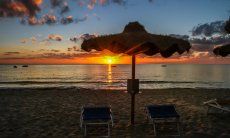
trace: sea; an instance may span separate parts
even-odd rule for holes
[[[17,65],[17,69],[12,65],[0,65],[0,88],[73,88],[104,89],[126,89],[127,85],[127,79],[131,79],[131,65],[28,65],[28,67],[22,67],[22,65]],[[136,67],[136,77],[140,82],[140,89],[156,89],[179,88],[208,88],[212,89],[219,88],[230,88],[230,65],[212,65],[190,64],[137,64]]]

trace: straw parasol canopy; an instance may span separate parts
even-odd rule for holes
[[[216,55],[219,55],[223,57],[229,56],[227,55],[230,54],[230,44],[225,44],[227,45],[220,46],[213,49],[213,53]],[[230,17],[228,21],[226,21],[226,23],[225,28],[226,32],[230,34]]]
[[[135,101],[135,94],[139,92],[139,80],[135,78],[135,55],[142,53],[147,55],[150,56],[160,53],[161,56],[166,58],[171,56],[172,55],[176,52],[180,54],[184,53],[186,51],[188,52],[191,47],[191,46],[188,41],[171,37],[169,36],[157,35],[148,33],[145,29],[144,26],[137,22],[131,22],[127,25],[126,25],[122,33],[110,35],[101,36],[84,40],[82,44],[82,49],[88,52],[89,52],[94,49],[95,50],[100,51],[105,50],[105,49],[117,54],[122,54],[132,55],[132,78],[127,81],[128,82],[127,87],[128,90],[131,95],[131,124],[134,125]]]
[[[228,44],[214,48],[213,52],[214,52],[215,55],[219,55],[223,57],[225,57],[229,55],[230,53],[230,44]]]
[[[82,49],[89,52],[93,49],[100,51],[106,49],[114,53],[118,54],[122,53],[130,55],[135,55],[141,53],[143,53],[149,56],[156,55],[154,54],[160,53],[164,58],[170,57],[173,53],[177,52],[181,54],[186,51],[188,51],[191,47],[188,41],[183,40],[168,36],[158,35],[148,33],[142,25],[137,22],[132,22],[125,26],[125,27],[123,32],[118,34],[109,35],[101,36],[83,41],[82,45]]]

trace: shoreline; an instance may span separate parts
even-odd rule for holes
[[[120,91],[126,93],[127,93],[127,89],[112,89],[114,88],[108,89],[100,89],[86,88],[71,86],[73,87],[33,87],[35,88],[29,87],[15,87],[11,88],[3,87],[5,88],[1,87],[0,88],[0,92],[1,94],[1,90],[10,90],[8,91],[15,90],[79,90],[77,91],[82,90],[99,91]],[[168,91],[166,90],[229,90],[229,94],[230,92],[230,88],[160,88],[156,89],[140,89],[140,93],[148,91],[158,90],[157,91],[161,90],[165,91],[164,90]]]

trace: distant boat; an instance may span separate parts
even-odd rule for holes
[[[17,66],[15,65],[12,67],[17,68]]]
[[[28,65],[22,65],[22,67],[28,67]]]
[[[112,67],[118,67],[116,65],[112,65]]]
[[[167,65],[163,64],[164,65],[160,65],[163,67],[167,67]]]

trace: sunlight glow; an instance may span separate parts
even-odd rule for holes
[[[105,56],[104,59],[104,63],[107,64],[115,64],[117,62],[117,58],[112,56]]]

